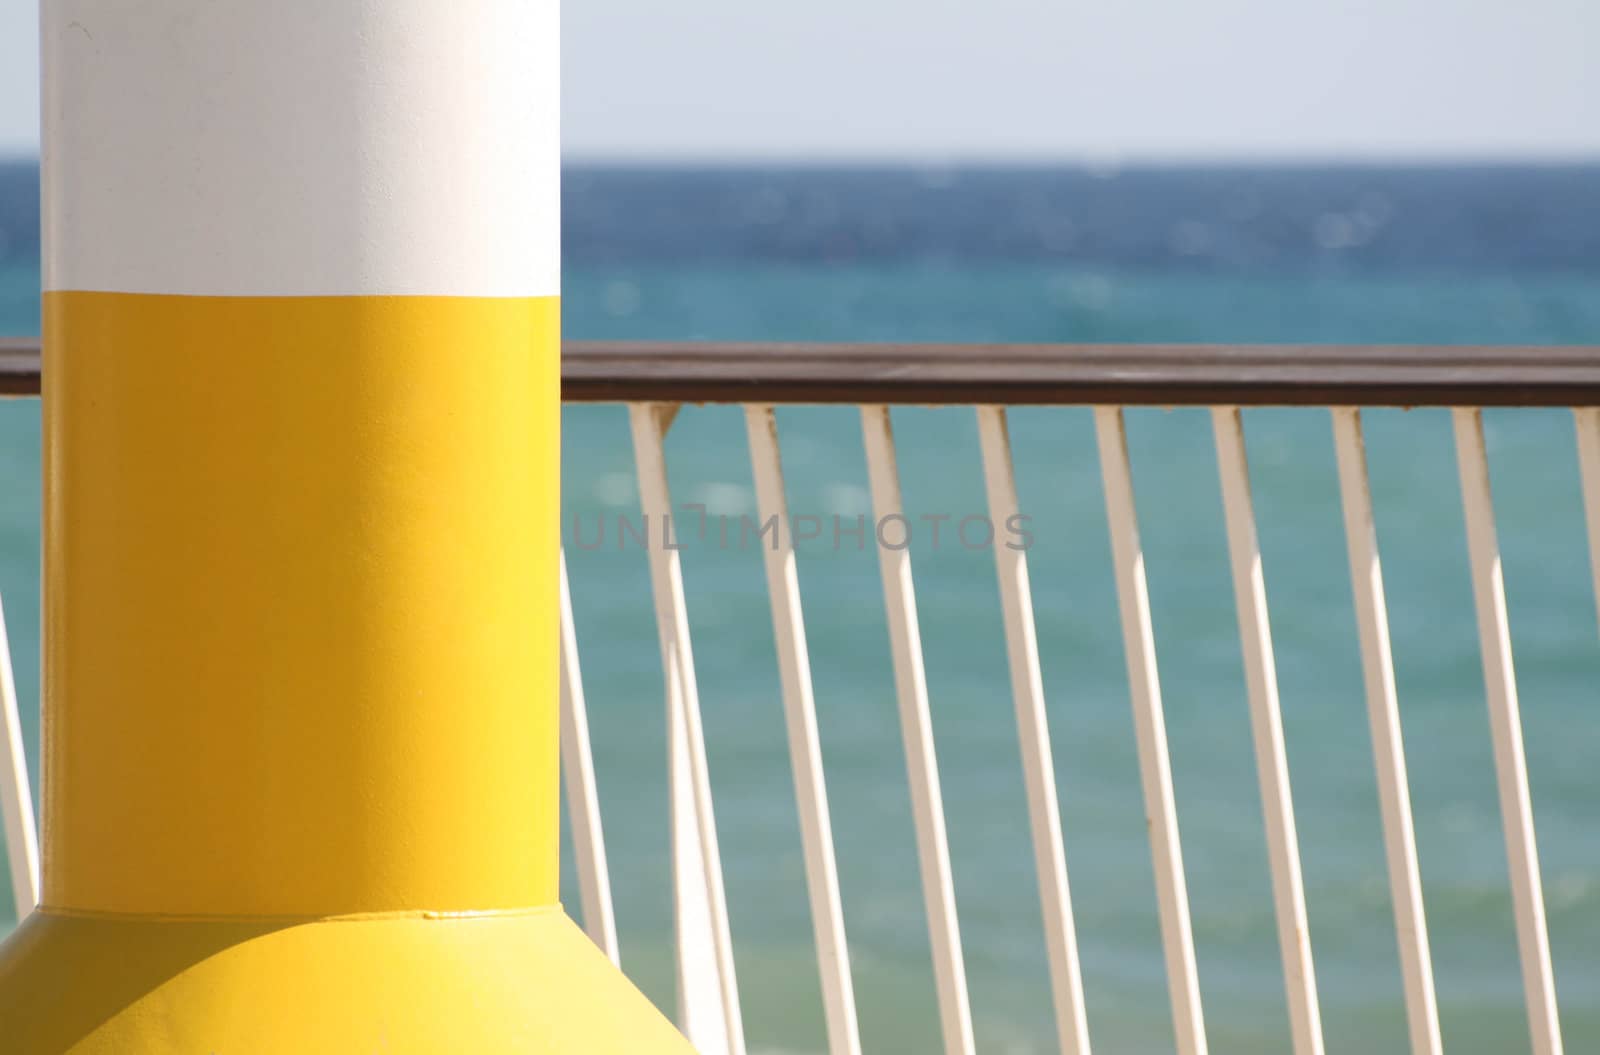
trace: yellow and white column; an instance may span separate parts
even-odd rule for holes
[[[557,903],[557,632],[559,341],[559,33],[557,0],[148,0],[52,0],[44,5],[45,573],[43,904],[0,949],[0,1046],[9,1053],[624,1053],[688,1050],[687,1045],[566,918]]]

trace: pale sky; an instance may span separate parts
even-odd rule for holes
[[[564,145],[570,158],[744,160],[1087,160],[1600,158],[1600,0],[799,0],[581,0],[564,5]],[[36,0],[0,0],[0,154],[31,155],[37,151]]]

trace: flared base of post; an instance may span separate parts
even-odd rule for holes
[[[147,1055],[194,1052],[233,1055],[348,1055],[362,1051],[398,1055],[655,1055],[693,1055],[690,1045],[557,906],[516,913],[375,915],[305,921],[159,920],[34,912],[0,947],[0,1046],[10,1055]]]

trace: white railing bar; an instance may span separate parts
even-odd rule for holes
[[[565,781],[584,928],[588,935],[613,963],[621,965],[592,754],[567,568],[563,550],[559,562],[560,624],[559,686],[561,765]]]
[[[1180,1055],[1205,1055],[1207,1048],[1173,790],[1143,555],[1139,538],[1124,418],[1120,407],[1095,407],[1095,418],[1137,742],[1177,1050]]]
[[[965,970],[961,946],[910,561],[899,479],[888,407],[881,405],[864,405],[860,408],[874,512],[875,545],[878,551],[917,840],[921,878],[928,921],[945,1053],[949,1055],[973,1055],[975,1049]]]
[[[39,899],[39,859],[36,827],[12,664],[3,610],[0,605],[0,731],[5,737],[0,746],[0,810],[16,914],[19,921],[35,908]]]
[[[671,503],[664,452],[665,428],[678,408],[656,404],[629,404],[629,410],[667,695],[669,773],[680,1028],[702,1055],[743,1055],[745,1046],[725,894],[713,810],[679,554],[671,526]]]
[[[1452,411],[1495,762],[1533,1055],[1560,1055],[1563,1049],[1550,954],[1510,637],[1500,553],[1497,540],[1481,411],[1476,408],[1459,408]]]
[[[775,521],[771,542],[762,546],[780,673],[788,743],[798,809],[830,1055],[860,1055],[861,1049],[818,729],[807,641],[774,412],[771,406],[761,405],[744,408],[759,512],[763,526]]]
[[[1581,476],[1590,548],[1591,562],[1597,610],[1600,610],[1600,408],[1575,408],[1574,412]]]
[[[1009,527],[1020,514],[1006,412],[1002,406],[978,406],[977,413],[994,553],[1003,611],[1009,667],[1016,714],[1060,1050],[1067,1055],[1089,1055],[1090,1048],[1075,927],[1072,910],[1028,569],[1025,551],[1009,541]]]
[[[1241,643],[1263,811],[1279,941],[1293,1045],[1296,1055],[1322,1055],[1323,1039],[1284,738],[1267,599],[1249,479],[1241,413],[1237,407],[1215,407],[1212,416]]]
[[[1442,1049],[1430,949],[1425,916],[1387,614],[1360,410],[1356,408],[1331,408],[1354,601],[1362,659],[1390,885],[1413,1055],[1440,1055]]]

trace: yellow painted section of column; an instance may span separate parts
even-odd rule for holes
[[[349,1055],[363,1051],[407,1055],[689,1055],[691,1047],[562,912],[557,900],[557,663],[559,308],[557,298],[211,297],[57,291],[45,298],[45,903],[0,945],[0,1049],[8,1055]]]
[[[175,917],[295,917],[405,910],[478,911],[554,904],[557,898],[557,641],[559,310],[557,297],[202,297],[54,291],[45,296],[45,908]]]

